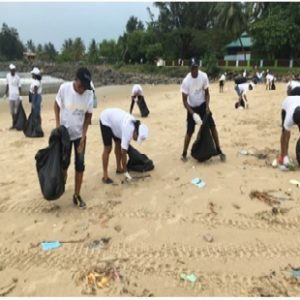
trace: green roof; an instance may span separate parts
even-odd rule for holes
[[[251,47],[253,44],[251,37],[245,32],[240,37],[242,41],[244,47]],[[226,48],[240,48],[241,46],[239,39],[237,39],[226,45]]]

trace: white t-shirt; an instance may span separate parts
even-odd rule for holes
[[[268,81],[272,81],[274,78],[274,76],[270,74],[267,74],[266,79]]]
[[[289,81],[287,85],[287,89],[294,89],[295,87],[299,87],[300,86],[300,82],[299,81],[295,81],[291,80],[292,81]]]
[[[19,100],[20,95],[19,90],[20,87],[21,89],[21,83],[20,78],[16,73],[13,77],[11,74],[12,73],[8,73],[6,77],[6,83],[7,83],[9,88],[8,93],[9,100],[14,101]]]
[[[222,74],[219,80],[220,81],[225,81],[226,79],[225,74]]]
[[[132,89],[132,96],[143,96],[143,91],[141,86],[137,84],[135,84]]]
[[[108,108],[110,109],[105,109],[100,115],[100,120],[103,125],[110,127],[115,137],[121,139],[121,148],[125,150],[128,150],[131,141],[133,136],[134,128],[134,124],[135,119],[133,116],[126,112],[118,108]]]
[[[238,84],[238,88],[242,95],[246,95],[249,90],[249,83],[244,83],[242,84]]]
[[[30,92],[33,93],[34,93],[34,88],[37,87],[38,89],[37,88],[37,93],[41,95],[42,93],[42,85],[41,81],[40,81],[36,79],[32,79],[32,81],[30,87]]]
[[[59,89],[58,93],[56,97],[56,102],[60,108],[60,124],[66,127],[70,136],[71,141],[78,139],[82,137],[83,127],[86,113],[92,113],[93,109],[93,93],[91,90],[87,90],[81,95],[75,91],[73,86],[73,82],[66,82],[61,85]]]
[[[197,107],[204,103],[205,103],[205,91],[209,86],[209,81],[206,73],[203,72],[199,70],[197,78],[193,78],[190,72],[184,79],[181,86],[181,92],[187,95],[188,97],[188,101],[189,106],[193,107]]]
[[[293,115],[296,107],[300,106],[300,96],[290,96],[286,97],[282,105],[282,111],[283,109],[286,113],[284,123],[283,125],[286,130],[290,131],[293,125],[295,125],[294,121],[293,120]]]

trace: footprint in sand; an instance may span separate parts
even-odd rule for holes
[[[125,240],[127,242],[132,242],[137,239],[141,237],[142,236],[148,235],[149,237],[149,232],[147,230],[143,229],[141,229],[141,230],[135,233],[128,236]]]

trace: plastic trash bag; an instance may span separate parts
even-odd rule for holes
[[[42,194],[46,200],[56,200],[64,193],[65,189],[65,182],[63,170],[67,169],[70,163],[69,151],[71,146],[70,141],[69,135],[66,128],[63,125],[58,128],[53,130],[49,139],[49,146],[45,148],[38,151],[35,157],[36,161],[36,166],[37,172]]]
[[[296,144],[296,156],[299,167],[300,165],[300,138],[299,138]]]
[[[145,172],[150,171],[154,169],[154,166],[153,161],[148,158],[147,155],[143,154],[141,154],[138,150],[131,146],[129,146],[128,153],[129,159],[127,165],[127,169],[130,171],[141,172]]]
[[[197,160],[201,162],[203,162],[209,159],[213,156],[217,155],[217,152],[215,144],[209,127],[206,121],[208,117],[206,117],[203,122],[200,128],[196,139],[192,147],[191,152],[191,156]]]
[[[145,101],[145,100],[143,96],[139,96],[138,99],[137,104],[140,110],[140,112],[142,117],[146,117],[148,116],[150,112]]]
[[[25,125],[23,131],[26,137],[43,137],[44,135],[44,133],[41,127],[41,120],[40,116],[35,115],[33,112],[31,112]]]
[[[18,106],[17,112],[14,118],[13,128],[14,128],[19,131],[24,130],[26,122],[27,122],[27,118],[21,101]]]

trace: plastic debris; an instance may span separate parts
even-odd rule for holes
[[[291,272],[293,276],[299,277],[300,275],[300,269],[293,269]]]
[[[194,274],[186,274],[182,273],[180,276],[181,280],[187,281],[192,283],[194,284],[197,280],[198,279],[196,275]]]
[[[191,182],[192,184],[200,188],[204,188],[206,185],[206,183],[204,181],[197,177],[198,178],[194,178]]]
[[[290,179],[290,183],[297,186],[299,189],[300,187],[300,181],[292,179],[291,181]]]
[[[62,245],[61,244],[59,241],[52,241],[50,242],[42,242],[41,245],[43,251],[46,251],[58,248]]]

